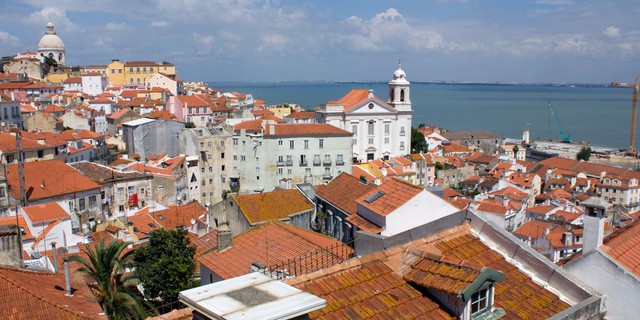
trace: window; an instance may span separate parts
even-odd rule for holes
[[[195,113],[198,114],[200,113],[200,107],[196,107],[196,109]]]
[[[224,140],[220,141],[220,146],[223,147],[225,146],[225,142],[223,141]]]
[[[78,200],[78,209],[80,210],[84,210],[86,208],[85,199],[83,198],[79,199]]]
[[[283,175],[283,168],[278,168],[277,173],[279,175]]]
[[[309,149],[309,140],[304,140],[304,149]]]
[[[294,149],[294,142],[295,141],[291,140],[290,139],[289,144],[290,149]]]
[[[153,72],[153,67],[149,67],[149,71],[150,73]]]
[[[138,66],[136,69],[136,73],[140,73],[140,69]]]
[[[246,156],[242,155],[244,156],[241,156],[241,161],[246,161]]]
[[[38,158],[43,158],[44,156],[44,150],[38,150],[37,153]]]
[[[211,166],[208,168],[210,173],[212,173],[212,167]]]
[[[5,188],[1,187],[3,188],[0,188],[0,197],[4,197],[5,195]]]
[[[400,144],[400,150],[403,151],[405,150],[405,146],[404,141],[401,141]]]
[[[281,146],[283,145],[283,140],[279,139],[278,141],[278,145]]]
[[[256,167],[256,173],[259,174],[260,172],[260,168],[258,167]]]
[[[286,158],[286,165],[290,166],[293,165],[292,161],[292,157],[291,155],[287,155]]]
[[[374,133],[374,125],[373,121],[372,121],[368,123],[368,135],[373,135]]]
[[[117,190],[117,194],[119,197],[123,197],[124,195],[124,189],[123,187],[119,187]]]
[[[222,165],[221,167],[221,171],[225,171],[225,165]]]
[[[325,154],[327,155],[324,155],[324,163],[327,164],[331,164],[331,156],[329,154]]]
[[[132,194],[135,193],[135,188],[136,187],[130,186],[127,188],[128,194]]]
[[[130,67],[130,68],[129,72],[132,73],[133,73],[133,67]]]
[[[233,158],[234,161],[237,161],[238,158],[237,155],[234,155]]]
[[[188,108],[188,114],[193,114],[193,108]]]
[[[390,143],[390,139],[388,138],[384,138],[384,142],[385,144],[389,144]]]
[[[472,293],[471,302],[471,315],[475,315],[484,311],[488,309],[489,305],[489,288],[485,288],[473,294]]]
[[[374,144],[374,139],[372,138],[368,138],[368,144],[370,145]]]
[[[111,73],[114,74],[115,74],[115,69],[111,69]]]
[[[97,201],[97,200],[96,196],[90,196],[89,199],[89,207],[94,207],[96,205]]]
[[[238,139],[237,138],[233,138],[233,145],[238,145]]]
[[[388,136],[390,133],[390,124],[385,124],[384,127],[384,132],[385,136]]]
[[[356,135],[358,130],[357,131],[358,127],[357,125],[352,125],[352,132],[355,136]]]
[[[319,147],[320,149],[324,148],[324,139],[319,139]]]
[[[307,160],[306,155],[301,155],[300,158],[300,166],[306,166],[307,164]]]
[[[400,136],[405,136],[405,127],[401,127],[400,130]]]
[[[338,154],[337,156],[336,163],[338,165],[343,165],[344,163],[343,159],[343,155],[342,154]]]
[[[224,160],[225,155],[224,152],[220,154],[222,155],[220,156],[222,160],[223,158]]]

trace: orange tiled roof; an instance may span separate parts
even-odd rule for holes
[[[348,216],[345,220],[351,223],[359,229],[368,232],[372,233],[377,234],[383,231],[386,228],[380,227],[364,218],[356,213]]]
[[[314,205],[309,202],[307,198],[296,189],[290,189],[288,190],[281,190],[263,193],[246,195],[236,195],[232,197],[238,205],[240,209],[247,219],[251,224],[278,219],[286,219],[291,215],[314,209]]]
[[[285,116],[286,118],[295,119],[311,119],[315,118],[315,112],[311,111],[297,111]]]
[[[0,267],[0,312],[2,319],[106,319],[100,306],[89,289],[84,283],[72,281],[72,287],[75,291],[72,297],[66,296],[64,273],[58,273],[38,272]]]
[[[348,111],[352,109],[369,99],[369,89],[352,89],[351,91],[337,101],[331,101],[328,103],[335,103],[344,105],[344,110]],[[394,108],[388,104],[377,97],[373,96],[376,102],[388,107]]]
[[[569,307],[569,305],[561,300],[557,296],[536,283],[528,276],[513,265],[507,262],[504,257],[492,250],[471,234],[434,244],[441,250],[443,256],[463,260],[503,272],[505,276],[504,282],[495,282],[495,306],[502,308],[506,311],[507,315],[504,319],[545,319]]]
[[[412,185],[405,181],[393,178],[387,178],[385,177],[381,185],[375,190],[373,190],[361,197],[357,200],[358,204],[373,211],[377,214],[382,216],[386,216],[420,193],[424,189]],[[382,192],[382,195],[370,203],[367,203],[366,199],[378,192]]]
[[[468,199],[456,197],[457,198],[450,199],[450,201],[449,202],[454,206],[460,210],[466,210],[471,202],[473,202],[473,201]]]
[[[478,211],[486,212],[504,215],[507,213],[507,207],[506,207],[501,203],[491,199],[486,199],[482,201],[481,201],[477,208]]]
[[[207,214],[207,210],[195,200],[187,204],[179,206],[174,205],[164,210],[147,213],[165,229],[172,229],[179,226],[191,226],[192,219],[196,221],[201,220],[201,217]]]
[[[41,199],[78,192],[99,189],[101,186],[83,176],[71,167],[59,160],[55,159],[24,163],[25,175],[25,180],[27,189],[32,187],[33,191],[28,199],[34,200]],[[11,185],[18,186],[18,169],[17,164],[12,164],[7,166],[7,182]],[[11,195],[15,198],[19,200],[19,188],[10,188]]]
[[[51,202],[43,204],[28,206],[23,208],[24,212],[32,223],[35,224],[49,223],[61,219],[66,219],[71,217],[55,202]]]
[[[329,124],[319,123],[297,123],[285,124],[283,123],[274,125],[274,132],[271,132],[271,127],[266,125],[266,134],[277,136],[294,136],[309,135],[313,136],[322,135],[341,135],[350,136],[353,134],[348,131],[336,127]]]
[[[527,197],[527,193],[516,188],[511,186],[508,186],[508,187],[498,190],[489,193],[489,195],[494,195],[492,196],[499,195],[505,197],[507,197],[514,200],[520,201]]]
[[[583,213],[578,213],[570,212],[563,210],[556,210],[552,215],[557,219],[562,219],[568,222],[574,221],[575,220],[579,218],[582,214]]]
[[[640,257],[640,223],[636,222],[625,230],[608,239],[605,244],[601,246],[601,249],[612,258],[622,265],[629,271],[638,276],[640,276],[640,260],[637,258]]]
[[[317,195],[341,210],[350,215],[356,214],[357,206],[356,202],[358,198],[376,189],[376,186],[371,184],[362,184],[359,179],[347,173],[343,172],[327,184],[318,186],[317,191]]]
[[[33,239],[34,237],[31,233],[31,232],[25,219],[24,216],[20,215],[18,217],[14,216],[9,216],[0,218],[0,226],[12,225],[16,225],[16,221],[18,225],[22,230],[25,234],[21,235],[23,240],[29,239]]]
[[[527,208],[527,211],[530,212],[542,215],[544,215],[555,209],[556,207],[552,205],[538,205],[531,207]]]
[[[449,263],[446,258],[425,257],[413,264],[408,272],[402,276],[407,281],[426,288],[430,288],[456,295],[460,294],[480,275],[480,271],[460,264],[461,261],[456,261],[459,263]]]
[[[330,266],[343,261],[351,255],[352,249],[336,239],[308,230],[303,229],[278,221],[271,221],[235,237],[232,246],[222,251],[212,251],[201,256],[198,260],[201,264],[224,279],[235,277],[248,273],[252,264],[257,262],[269,267],[275,267],[294,258],[300,257],[306,254],[308,267],[323,267]],[[303,274],[310,271],[297,269],[290,272],[297,274]],[[324,254],[312,255],[307,254],[325,252]]]
[[[559,157],[552,157],[547,159],[540,161],[540,163],[549,167],[565,169],[570,170],[576,165],[580,162],[578,160]]]
[[[521,237],[525,238],[537,239],[545,235],[545,230],[549,229],[552,225],[546,222],[539,220],[530,220],[521,225],[520,227],[514,230],[513,234]]]

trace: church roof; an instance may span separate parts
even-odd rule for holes
[[[47,30],[44,36],[40,40],[38,46],[39,51],[49,50],[54,51],[52,50],[57,50],[64,51],[65,47],[60,37],[55,34],[54,26],[50,21],[47,25]]]

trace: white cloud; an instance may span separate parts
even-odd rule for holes
[[[196,33],[192,33],[192,40],[194,44],[194,54],[198,56],[207,56],[212,54],[215,41],[215,38],[211,35],[204,35]]]
[[[620,36],[620,29],[614,26],[610,26],[606,28],[601,32],[604,34],[604,35],[610,38],[619,38]]]
[[[108,31],[123,31],[127,29],[127,24],[125,23],[107,23],[105,26],[105,30]]]
[[[67,17],[65,10],[59,8],[49,7],[45,7],[40,10],[32,13],[30,15],[27,19],[28,24],[36,26],[42,26],[43,30],[48,22],[53,22],[55,26],[56,30],[71,31],[76,30],[77,26]]]
[[[291,40],[287,37],[281,34],[275,33],[269,33],[262,36],[260,45],[257,47],[256,52],[260,54],[264,54],[278,52],[285,52],[294,49],[289,47]]]
[[[153,27],[166,27],[170,24],[166,21],[155,21],[155,20],[151,22],[150,26]]]
[[[9,33],[4,31],[0,31],[0,44],[3,44],[3,46],[15,46],[19,44],[21,40],[17,37]]]

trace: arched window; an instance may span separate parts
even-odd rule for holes
[[[61,53],[59,53],[58,58],[58,62],[61,62],[63,59],[63,54]]]
[[[137,84],[140,84],[140,78],[137,78]]]
[[[405,101],[405,94],[404,89],[401,89],[400,94],[400,101],[403,102]]]

